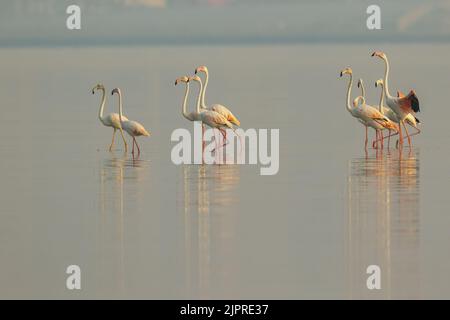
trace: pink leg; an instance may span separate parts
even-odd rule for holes
[[[138,157],[140,154],[140,149],[135,138],[134,137],[134,141],[138,150]]]
[[[390,147],[390,143],[391,131],[389,128],[388,142],[388,150]]]
[[[368,137],[368,128],[366,125],[365,138],[365,148],[367,151]]]
[[[401,129],[402,121],[400,121],[399,124],[399,140],[397,140],[397,147],[398,149],[400,144],[402,147],[403,143],[402,128]]]

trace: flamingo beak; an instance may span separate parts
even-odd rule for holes
[[[178,80],[175,81],[175,87],[178,83]]]
[[[195,73],[196,75],[198,71],[198,70],[196,68]]]
[[[340,77],[344,76],[343,75],[343,72],[340,72]]]
[[[92,94],[95,94],[95,92],[93,88],[92,90]]]

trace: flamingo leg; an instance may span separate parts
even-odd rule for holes
[[[409,135],[411,137],[415,135],[417,135],[421,133],[421,130],[419,128],[415,127],[412,127],[416,129],[416,132],[413,133]],[[403,139],[405,139],[404,137]]]
[[[134,136],[134,141],[138,150],[138,157],[140,154],[140,149],[138,145],[137,141]]]
[[[390,143],[391,131],[389,128],[388,141],[388,150],[390,147]]]
[[[205,143],[204,136],[205,130],[205,126],[203,122],[202,125],[202,163],[204,163],[204,155]]]
[[[367,151],[368,137],[368,128],[366,125],[365,132],[365,148]]]
[[[403,145],[403,140],[402,131],[401,124],[402,126],[402,121],[400,121],[399,124],[399,140],[397,140],[397,148],[399,148],[399,144],[402,145]]]
[[[135,139],[133,136],[132,149],[132,153],[134,157],[134,151]]]
[[[116,131],[118,129],[114,128],[113,134],[112,137],[112,141],[109,148],[109,151],[112,151],[112,148],[114,144],[115,137]]]
[[[125,148],[125,152],[127,152],[127,143],[124,136],[122,128],[120,128],[120,132],[124,143]]]
[[[405,130],[408,140],[408,144],[411,149],[411,139],[406,126],[404,122],[403,121],[403,126]]]
[[[380,131],[381,141],[381,147],[383,150],[384,146],[384,140],[383,133],[384,132]]]
[[[393,136],[397,135],[398,133],[397,132],[391,133],[391,130],[389,130],[389,134],[387,136],[383,136],[383,139],[388,138],[389,138],[389,142],[390,141],[390,137]],[[374,143],[375,145],[375,140]]]

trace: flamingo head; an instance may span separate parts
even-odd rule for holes
[[[111,95],[114,95],[116,93],[119,95],[121,95],[121,90],[118,88],[114,88],[111,93]]]
[[[208,73],[208,68],[205,66],[200,66],[195,69],[195,74],[199,73],[200,72]]]
[[[381,86],[382,88],[384,84],[383,79],[378,79],[375,83],[375,87]]]
[[[348,67],[344,69],[343,69],[340,74],[340,78],[341,77],[346,74],[347,74],[351,75],[352,73],[352,69]]]
[[[363,80],[361,78],[358,80],[357,87],[360,88],[363,84]]]
[[[365,103],[365,98],[361,96],[358,96],[358,97],[354,99],[353,104],[354,107],[356,108],[359,104],[360,100],[362,102],[360,103],[364,105]]]
[[[92,88],[92,94],[96,93],[95,92],[95,90],[105,90],[105,87],[101,84],[100,83],[98,84]]]
[[[376,51],[372,53],[372,57],[378,57],[384,60],[386,60],[386,56],[384,52],[378,51]]]
[[[186,76],[182,76],[184,77],[180,77],[175,80],[175,85],[176,85],[181,82],[189,83],[187,82],[189,82],[189,78]]]
[[[201,83],[201,78],[199,76],[195,75],[191,77],[190,76],[189,81],[195,81]]]

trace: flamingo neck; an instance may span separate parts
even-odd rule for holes
[[[353,76],[354,75],[350,74],[349,85],[348,83],[347,98],[347,106],[346,106],[348,111],[351,112],[352,110],[351,101],[351,90],[353,83]]]
[[[362,80],[360,80],[361,92],[361,94],[364,98],[365,96],[365,89],[364,84]]]
[[[119,100],[119,117],[121,124],[122,122],[122,114],[123,110],[122,101],[122,95],[120,91],[118,92]]]
[[[384,97],[384,84],[381,91],[381,94],[379,106],[379,111],[383,114]]]
[[[383,88],[384,92],[388,98],[392,98],[392,96],[390,95],[388,83],[389,70],[390,70],[389,62],[387,58],[388,57],[384,58],[383,59],[385,63],[385,72]]]
[[[197,100],[197,106],[196,110],[198,114],[201,112],[201,103],[202,93],[204,92],[204,88],[202,83],[201,80],[199,82],[200,88]]]
[[[201,95],[201,108],[208,108],[206,107],[205,98],[205,94],[209,79],[209,72],[207,71],[205,72],[206,78],[205,76],[205,81]]]
[[[182,113],[185,118],[192,121],[191,117],[190,116],[187,112],[187,101],[189,93],[190,88],[189,90],[190,85],[189,82],[186,82],[186,87],[185,94],[182,107]]]
[[[102,98],[100,107],[98,116],[101,122],[103,119],[103,113],[106,102],[106,93],[104,88],[101,88],[102,92]]]

